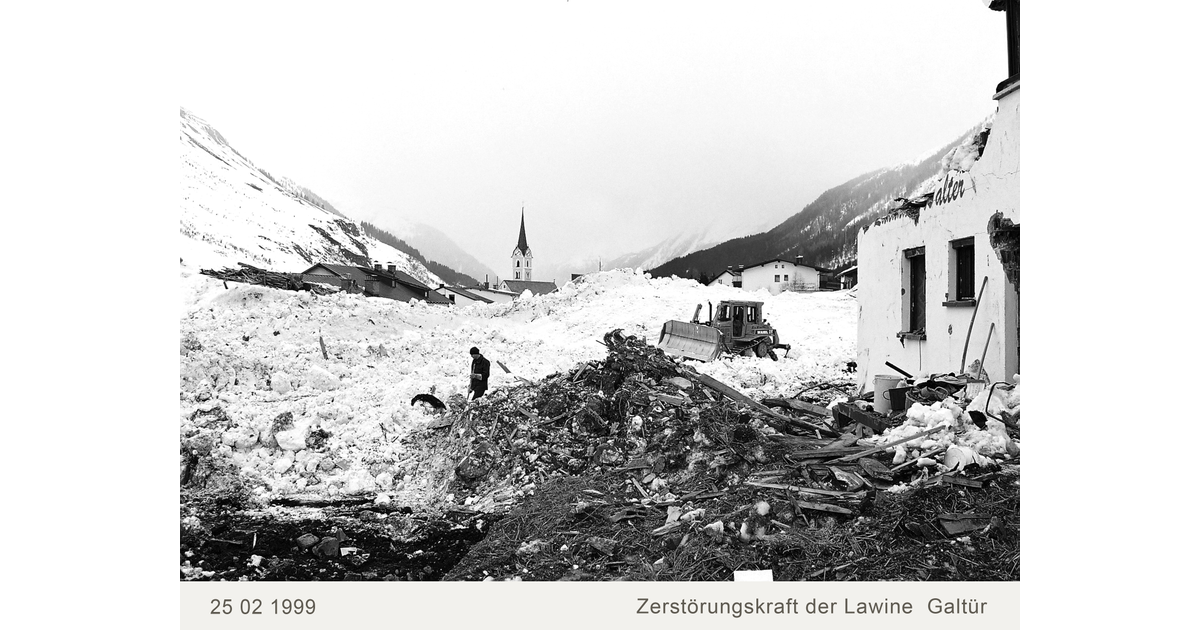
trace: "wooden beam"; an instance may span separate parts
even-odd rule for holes
[[[835,447],[831,448],[814,449],[794,451],[788,454],[797,459],[813,459],[842,457],[859,453],[864,452],[871,449],[864,447]]]
[[[859,500],[865,497],[865,494],[861,492],[853,492],[830,490],[766,482],[746,481],[744,485],[784,490],[806,494],[819,495],[834,497],[850,500]]]
[[[796,399],[782,399],[773,398],[769,399],[764,399],[763,404],[768,406],[785,407],[797,411],[825,417],[832,417],[832,411],[825,407]]]
[[[875,415],[862,411],[852,404],[846,403],[839,403],[836,407],[837,412],[843,414],[851,420],[869,428],[878,433],[882,432],[888,427],[882,420]]]
[[[774,411],[762,404],[737,391],[731,387],[713,378],[698,372],[692,372],[689,376],[704,385],[733,400],[744,404],[773,418],[797,425],[803,428],[817,431],[837,438],[840,434],[828,428],[785,416]]]
[[[857,513],[852,510],[838,506],[828,504],[809,502],[798,500],[793,500],[793,504],[798,507],[808,509],[835,513],[847,515],[853,515]]]
[[[938,426],[905,438],[888,443],[861,453],[840,458],[828,463],[837,463],[854,461],[862,457],[886,450],[888,448],[908,442],[931,434],[940,431],[949,429],[951,427],[943,426]]]
[[[974,488],[982,488],[984,484],[982,482],[967,478],[954,475],[942,475],[941,480],[951,484]]]

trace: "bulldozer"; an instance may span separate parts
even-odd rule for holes
[[[709,302],[709,320],[701,324],[699,318],[703,304],[698,304],[690,322],[672,320],[663,324],[658,345],[665,353],[703,361],[713,361],[723,353],[747,356],[770,357],[774,360],[779,360],[775,349],[783,349],[786,357],[791,345],[779,343],[778,332],[763,317],[762,302],[748,301],[720,301],[713,319],[713,303]]]

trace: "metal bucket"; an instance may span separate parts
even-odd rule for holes
[[[890,411],[893,412],[906,410],[910,406],[907,402],[907,393],[912,389],[908,385],[902,387],[887,389],[886,396],[890,405]]]
[[[876,375],[874,382],[874,392],[873,405],[874,411],[881,414],[885,414],[889,412],[891,408],[891,403],[887,397],[888,390],[894,388],[905,380],[903,377],[888,375]]]

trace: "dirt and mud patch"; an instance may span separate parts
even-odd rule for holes
[[[482,540],[496,517],[451,512],[441,516],[414,515],[408,508],[344,505],[247,507],[185,501],[181,506],[180,554],[181,580],[270,581],[304,580],[309,581],[363,580],[368,581],[434,581],[442,579],[478,541]]]

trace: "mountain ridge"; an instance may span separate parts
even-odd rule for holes
[[[991,121],[989,117],[939,149],[893,167],[871,170],[826,190],[799,211],[769,230],[726,241],[676,258],[649,270],[653,277],[674,276],[709,280],[732,266],[752,264],[775,257],[787,259],[803,256],[807,264],[836,269],[846,267],[857,259],[857,233],[860,226],[884,214],[897,198],[913,197],[925,191],[949,169],[971,166],[970,147],[982,150],[981,132],[985,141]]]
[[[416,247],[366,222],[354,221],[311,190],[288,178],[271,174],[237,151],[214,126],[181,106],[180,156],[181,170],[180,232],[181,262],[214,267],[244,262],[286,272],[299,272],[317,262],[369,266],[376,261],[395,263],[399,269],[433,288],[443,283],[474,284],[475,279],[423,256]]]

